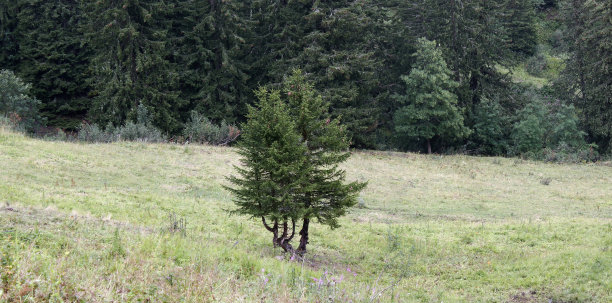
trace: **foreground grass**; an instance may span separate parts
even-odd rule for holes
[[[346,165],[350,180],[369,180],[361,206],[342,219],[342,228],[334,230],[315,225],[307,260],[292,260],[270,247],[271,238],[256,219],[228,216],[225,210],[232,208],[231,198],[221,186],[238,160],[232,148],[132,143],[100,144],[75,144],[34,140],[0,129],[0,301],[19,302],[43,301],[70,302],[148,301],[153,302],[250,302],[371,301],[426,302],[601,302],[612,301],[612,167],[601,165],[559,165],[500,158],[449,157],[396,153],[356,152]],[[177,227],[179,219],[186,220],[186,228]]]

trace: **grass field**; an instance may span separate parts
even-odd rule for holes
[[[33,140],[0,128],[0,302],[333,302],[612,302],[612,167],[600,164],[557,165],[515,159],[374,152],[356,152],[345,166],[350,180],[369,180],[360,205],[341,220],[342,227],[334,231],[315,224],[306,260],[292,260],[271,247],[271,237],[258,220],[228,215],[225,210],[233,208],[230,195],[221,188],[238,160],[233,149],[207,146],[132,143],[82,144]]]

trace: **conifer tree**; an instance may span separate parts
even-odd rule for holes
[[[247,97],[251,95],[250,90],[247,86],[248,75],[244,72],[243,54],[246,42],[243,37],[248,32],[240,14],[242,5],[242,1],[177,0],[174,11],[171,17],[173,24],[171,31],[168,35],[174,50],[173,62],[179,67],[180,97],[188,101],[188,108],[204,113],[206,117],[218,122],[222,121],[235,122],[246,114]]]
[[[42,0],[33,0],[29,1],[19,1],[19,12],[16,16],[17,24],[14,34],[19,50],[15,64],[15,72],[32,85],[32,92],[42,103],[41,112],[50,125],[65,128],[76,129],[86,114],[89,104],[88,95],[90,87],[87,81],[89,64],[92,52],[88,44],[83,42],[82,33],[78,30],[83,23],[84,16],[81,5],[77,1],[69,0],[46,1]]]
[[[409,75],[402,77],[406,84],[406,95],[397,95],[396,100],[404,106],[397,111],[394,116],[395,128],[398,134],[405,137],[426,140],[428,153],[432,153],[431,140],[436,137],[446,140],[465,137],[470,132],[463,124],[463,119],[457,107],[457,97],[453,91],[457,87],[457,83],[451,79],[451,72],[446,65],[441,52],[437,47],[435,41],[430,41],[421,37],[418,41],[418,48],[415,55],[416,61],[414,66]]]
[[[480,153],[488,155],[503,155],[506,151],[508,147],[508,138],[509,122],[506,116],[504,116],[502,108],[497,101],[484,99],[476,107],[474,115],[473,139],[476,143]]]
[[[581,114],[582,122],[591,138],[598,144],[603,151],[612,152],[612,18],[612,3],[608,1],[584,1],[572,0],[565,2],[564,19],[568,28],[567,36],[570,49],[570,58],[559,83]]]
[[[292,66],[291,60],[297,57],[304,48],[305,22],[305,17],[312,7],[312,3],[301,1],[273,0],[247,0],[245,5],[243,15],[250,28],[247,39],[249,46],[248,54],[245,58],[245,63],[248,67],[250,77],[249,82],[251,87],[265,84],[279,88],[284,78]]]
[[[382,15],[378,13],[379,9],[375,1],[315,1],[304,18],[304,35],[301,41],[305,46],[292,61],[292,65],[300,67],[330,104],[331,114],[336,117],[341,116],[352,139],[352,146],[374,148],[378,129],[383,125],[381,105],[384,89],[381,89],[381,71],[385,70],[382,65],[383,61],[377,53],[381,47],[379,43],[382,30]]]
[[[13,68],[16,60],[16,56],[19,54],[17,42],[15,38],[15,30],[18,23],[16,16],[18,13],[18,5],[17,1],[1,1],[0,4],[0,65],[4,68]]]
[[[506,26],[508,33],[508,43],[511,50],[515,53],[522,56],[530,56],[534,54],[537,43],[537,38],[535,24],[535,6],[532,1],[518,0],[512,0],[507,3],[507,8],[509,12],[507,19]]]
[[[257,107],[248,107],[247,122],[242,125],[242,134],[238,146],[238,153],[242,158],[242,166],[236,166],[237,176],[228,177],[234,187],[226,187],[234,196],[234,201],[237,207],[232,213],[250,216],[254,218],[261,218],[264,227],[273,234],[273,246],[279,246],[292,254],[294,250],[290,243],[295,234],[295,222],[304,214],[304,206],[296,198],[302,191],[305,183],[306,161],[306,147],[301,141],[293,118],[289,114],[287,106],[281,100],[279,91],[270,91],[261,87],[256,93],[258,100]]]
[[[545,146],[546,136],[546,131],[550,128],[547,117],[548,113],[546,108],[541,100],[534,99],[534,100],[518,113],[519,119],[514,123],[512,131],[512,138],[514,142],[515,153],[522,154],[529,154],[534,155],[541,150]]]
[[[356,203],[357,196],[367,183],[355,182],[345,183],[346,172],[339,168],[339,164],[347,160],[350,156],[349,148],[350,142],[346,129],[340,125],[340,119],[331,119],[329,111],[329,102],[323,100],[322,96],[317,94],[312,83],[308,82],[300,70],[294,70],[292,74],[284,83],[284,91],[289,101],[290,110],[296,122],[296,130],[306,148],[306,157],[305,182],[295,198],[297,203],[303,208],[302,225],[300,232],[300,243],[297,249],[297,253],[303,256],[306,252],[309,239],[309,229],[311,221],[315,220],[322,224],[327,225],[333,229],[339,227],[338,218],[346,213],[347,209]]]
[[[165,15],[171,12],[167,3],[153,0],[130,0],[124,1],[112,0],[88,2],[89,23],[86,30],[97,55],[92,60],[94,91],[96,95],[89,115],[102,125],[109,123],[120,125],[128,120],[135,121],[138,104],[146,106],[152,115],[154,125],[164,131],[172,133],[178,132],[181,125],[178,109],[183,108],[184,102],[178,97],[177,86],[177,75],[168,57],[169,50],[167,46],[166,35],[168,20]]]
[[[458,106],[464,110],[464,118],[471,118],[474,107],[478,104],[489,87],[496,89],[505,85],[504,77],[498,71],[497,66],[509,66],[516,56],[512,56],[513,45],[508,37],[509,12],[506,0],[418,0],[414,1],[400,1],[396,9],[404,25],[403,36],[414,41],[421,36],[438,42],[449,68],[453,71],[452,79],[459,84],[455,91],[458,97]],[[522,19],[522,15],[512,17],[517,20]]]

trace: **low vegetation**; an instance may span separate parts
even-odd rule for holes
[[[2,128],[0,139],[0,302],[106,302],[110,301],[147,302],[332,302],[604,302],[612,300],[612,168],[609,164],[554,164],[516,159],[375,152],[355,152],[344,165],[349,181],[369,182],[349,214],[339,220],[340,228],[333,231],[321,225],[312,225],[309,251],[304,260],[295,260],[270,244],[269,233],[261,228],[261,221],[227,214],[233,206],[230,193],[222,189],[239,161],[234,149],[226,147],[130,142],[91,144],[36,140]]]

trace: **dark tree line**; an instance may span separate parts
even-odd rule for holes
[[[256,100],[254,90],[263,85],[278,89],[292,68],[300,68],[329,104],[332,117],[339,117],[346,126],[354,148],[397,148],[425,151],[427,146],[422,138],[404,136],[398,132],[393,118],[397,110],[408,108],[394,96],[409,93],[402,77],[410,74],[415,64],[419,37],[434,41],[450,71],[458,112],[470,134],[455,140],[445,140],[443,136],[434,136],[427,141],[434,151],[462,148],[485,154],[510,154],[514,145],[510,131],[518,121],[511,120],[533,99],[532,89],[513,83],[505,71],[536,53],[538,38],[536,11],[546,9],[562,10],[569,58],[558,85],[536,92],[538,99],[555,98],[574,105],[588,140],[597,143],[603,151],[611,147],[610,78],[610,4],[604,1],[432,0],[399,1],[343,0],[224,0],[6,0],[0,2],[0,68],[12,70],[25,81],[32,84],[32,93],[41,101],[40,110],[49,125],[67,129],[76,129],[83,119],[102,126],[118,126],[136,120],[138,106],[146,107],[154,125],[168,135],[179,135],[194,110],[216,123],[236,123],[245,121],[248,106]],[[500,127],[500,132],[480,131]],[[489,120],[494,120],[494,128],[486,127]]]

